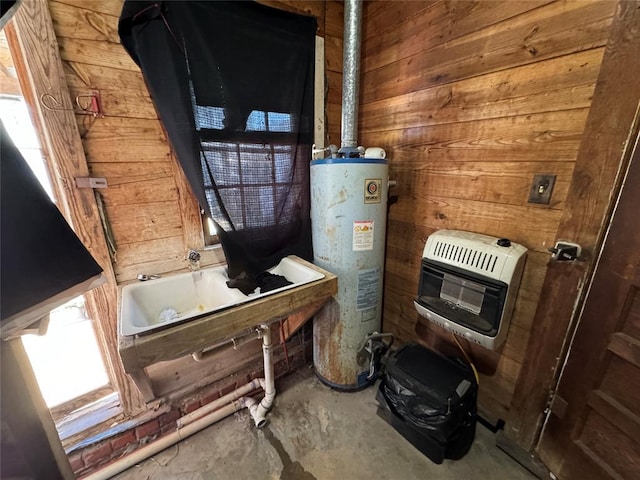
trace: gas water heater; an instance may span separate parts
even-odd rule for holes
[[[383,158],[344,158],[336,157],[311,161],[311,210],[314,263],[338,276],[338,293],[319,313],[314,322],[314,364],[316,373],[323,382],[335,388],[346,390],[363,388],[372,382],[372,352],[365,352],[367,337],[374,332],[380,332],[381,317],[388,188],[388,161]]]
[[[312,160],[310,170],[311,198],[311,216],[314,256],[314,263],[338,276],[338,293],[314,318],[314,364],[317,376],[326,384],[336,389],[353,390],[366,387],[375,381],[380,358],[390,346],[392,335],[380,333],[388,189],[388,164],[384,150],[380,148],[365,149],[357,143],[360,45],[362,16],[362,2],[358,0],[344,0],[344,45],[341,149],[333,146],[319,151],[330,151],[328,158]]]

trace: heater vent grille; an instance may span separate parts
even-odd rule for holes
[[[433,256],[445,260],[449,263],[454,263],[490,273],[494,273],[498,259],[498,256],[472,248],[441,241],[437,241],[433,251]]]

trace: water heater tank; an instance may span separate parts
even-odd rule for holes
[[[358,354],[367,335],[372,332],[380,330],[381,318],[388,187],[388,161],[383,158],[327,158],[311,161],[311,212],[314,258],[314,263],[338,276],[338,293],[320,312],[314,321],[314,364],[316,373],[323,382],[335,388],[346,390],[358,389],[368,385],[369,366],[365,358]]]

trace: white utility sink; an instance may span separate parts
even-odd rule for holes
[[[286,257],[275,267],[268,272],[286,277],[292,284],[263,293],[258,292],[247,295],[243,294],[239,289],[227,287],[226,282],[229,280],[225,266],[205,268],[194,272],[182,273],[144,282],[127,285],[122,288],[118,323],[120,335],[125,336],[137,335],[180,322],[195,318],[306,284],[324,278],[323,274],[301,263],[297,257]]]

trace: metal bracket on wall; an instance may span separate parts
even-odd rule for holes
[[[75,177],[75,183],[77,188],[107,188],[108,184],[106,178],[100,177]]]

